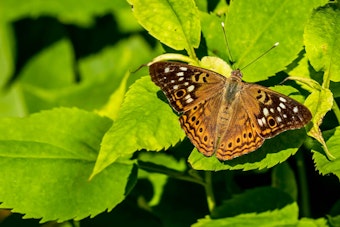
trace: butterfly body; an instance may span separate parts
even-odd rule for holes
[[[264,140],[272,137],[284,131],[303,127],[311,118],[311,113],[306,107],[294,100],[286,96],[259,85],[246,83],[241,80],[243,74],[238,70],[233,71],[230,77],[227,78],[215,72],[198,67],[176,62],[155,62],[149,68],[152,81],[161,88],[174,110],[181,114],[180,119],[181,126],[190,140],[197,149],[206,156],[212,156],[214,153],[220,161],[229,160],[256,150],[263,144]]]

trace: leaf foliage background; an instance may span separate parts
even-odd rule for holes
[[[74,1],[4,0],[0,4],[0,165],[3,174],[0,180],[0,213],[5,215],[0,221],[1,226],[19,225],[36,226],[40,222],[55,221],[63,225],[96,226],[101,223],[131,226],[139,225],[156,226],[245,226],[262,224],[262,226],[295,225],[338,226],[339,222],[339,130],[340,113],[337,103],[339,96],[339,29],[333,25],[339,23],[339,5],[320,0],[306,1],[258,1],[236,0],[229,3],[222,1],[106,0],[92,1]],[[266,142],[260,150],[223,164],[214,157],[206,158],[195,150],[181,129],[176,115],[168,104],[166,98],[150,80],[147,67],[138,68],[164,53],[179,53],[189,56],[197,65],[203,56],[215,56],[242,68],[270,47],[274,42],[281,42],[278,47],[244,70],[244,80],[265,85],[305,103],[313,113],[313,122],[307,127],[308,137],[304,129],[287,132]],[[220,25],[224,21],[231,57],[228,53]],[[277,87],[288,76],[297,78]],[[331,161],[325,152],[326,148],[336,158]],[[7,208],[14,212],[10,217]]]

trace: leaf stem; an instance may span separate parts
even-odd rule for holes
[[[324,74],[323,79],[322,88],[326,88],[328,89],[330,85],[330,76],[329,71],[325,71]]]
[[[205,174],[205,182],[204,187],[206,192],[207,198],[207,202],[210,213],[212,212],[212,211],[215,207],[216,202],[215,201],[215,197],[213,192],[212,175],[211,171],[206,171]]]
[[[180,172],[175,170],[165,168],[155,165],[150,165],[150,163],[145,163],[141,161],[138,162],[139,168],[149,172],[154,172],[167,175],[169,177],[176,178],[174,179],[182,180],[198,184],[203,186],[205,190],[207,197],[207,202],[210,213],[215,207],[215,197],[213,192],[212,179],[212,174],[209,170],[204,172],[205,176],[203,180],[199,173],[198,175],[196,171],[189,171],[189,174]]]
[[[156,165],[149,165],[146,163],[142,162],[138,162],[139,167],[144,170],[150,172],[154,172],[167,175],[168,176],[173,178],[190,182],[194,183],[199,184],[205,187],[205,183],[204,183],[203,179],[200,178],[196,176],[189,175],[185,173],[180,172],[175,170],[164,168],[159,167]]]
[[[187,52],[190,58],[195,60],[197,63],[198,59],[195,52],[193,46],[192,48],[191,44],[187,50]]]
[[[338,121],[339,124],[340,122],[340,112],[339,107],[333,98],[333,104],[332,109]]]
[[[311,215],[309,198],[309,194],[307,178],[306,169],[303,157],[302,152],[297,152],[296,157],[295,155],[296,159],[298,178],[300,188],[299,192],[301,204],[300,209],[302,218],[303,217],[310,217]]]

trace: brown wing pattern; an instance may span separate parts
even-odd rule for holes
[[[196,148],[206,156],[212,156],[215,152],[217,158],[222,161],[229,160],[256,150],[262,145],[265,139],[270,138],[284,131],[301,128],[311,120],[312,116],[310,112],[305,106],[294,100],[286,96],[259,85],[245,83],[241,81],[242,73],[236,69],[228,79],[219,74],[205,69],[176,62],[155,62],[149,68],[150,74],[153,82],[161,88],[173,108],[179,113],[183,113],[180,118],[180,123],[186,134]]]
[[[271,138],[284,131],[301,128],[311,120],[312,116],[308,108],[289,97],[259,85],[247,84],[242,97],[245,106],[252,107],[247,109],[252,120],[256,126],[256,129],[259,135],[264,138]]]
[[[234,158],[251,152],[257,149],[263,144],[264,140],[257,132],[256,127],[257,127],[252,121],[248,114],[248,112],[246,108],[240,100],[236,99],[233,103],[231,109],[228,109],[226,114],[222,113],[219,117],[219,121],[225,121],[225,123],[219,123],[226,126],[220,129],[220,142],[216,151],[216,156],[220,161],[229,160]]]
[[[221,104],[222,99],[222,95],[218,92],[217,95],[208,100],[202,102],[198,104],[188,111],[183,114],[180,118],[180,123],[186,134],[196,148],[202,153],[206,156],[212,156],[215,152],[218,141],[216,127],[217,123],[217,115],[216,111],[218,111]]]
[[[209,99],[215,95],[215,91],[223,89],[226,78],[212,71],[197,67],[187,65],[182,63],[174,62],[155,62],[148,68],[153,82],[162,89],[172,107],[179,113],[189,110],[198,104]]]

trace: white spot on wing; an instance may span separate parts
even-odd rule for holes
[[[186,100],[186,103],[190,103],[194,100],[191,98],[190,98]]]
[[[175,80],[172,80],[169,82],[174,83],[175,83]]]
[[[276,118],[278,123],[282,122],[281,116],[280,118],[279,116]]]
[[[265,117],[262,117],[261,120],[264,126],[265,124],[266,126],[266,121]]]
[[[185,82],[184,85],[187,86],[189,85],[189,82]]]
[[[195,86],[194,85],[190,85],[187,89],[188,92],[192,92],[194,90]]]
[[[180,67],[180,70],[185,71],[187,71],[188,68],[186,67],[182,67],[184,66]]]
[[[259,126],[262,127],[263,125],[262,120],[261,119],[257,119]]]
[[[263,108],[263,113],[266,118],[269,114],[269,110],[267,108]]]
[[[170,68],[169,67],[165,67],[167,68],[164,68],[164,73],[169,73],[170,72]]]
[[[287,115],[285,114],[281,115],[285,118],[287,118]]]
[[[282,103],[279,104],[279,105],[282,109],[286,109],[286,106]]]
[[[294,114],[295,113],[298,113],[298,107],[296,105],[293,109]]]
[[[173,88],[175,90],[177,90],[179,86],[178,85],[174,85]]]
[[[191,99],[191,95],[189,94],[185,96],[184,99],[189,100],[187,99]]]
[[[177,80],[180,81],[184,80],[184,77],[181,77]]]
[[[279,107],[277,107],[278,112],[281,112],[281,108]]]
[[[281,97],[279,97],[279,100],[282,102],[286,102],[287,100],[285,98]]]
[[[180,77],[184,76],[184,72],[180,72],[176,73],[177,76]]]
[[[272,108],[270,108],[270,112],[273,113],[274,113],[274,109]]]

